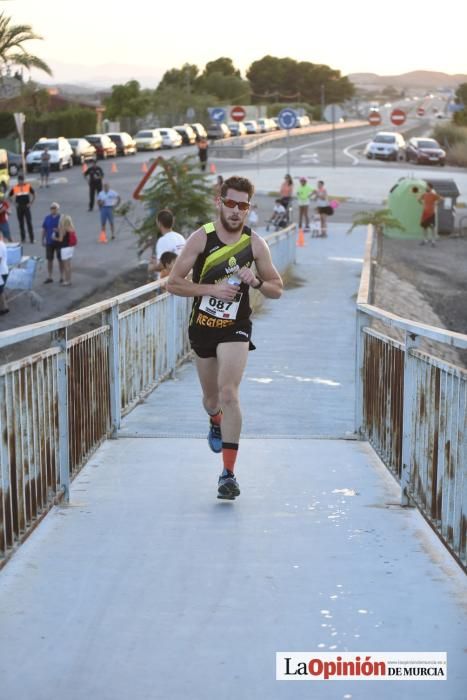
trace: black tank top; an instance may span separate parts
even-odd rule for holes
[[[244,226],[239,240],[232,244],[224,244],[217,235],[214,223],[204,224],[204,229],[207,235],[207,240],[203,253],[199,255],[195,262],[192,278],[195,283],[210,284],[215,284],[229,278],[235,278],[239,269],[246,266],[251,266],[254,261],[251,243],[251,228]],[[225,327],[231,325],[237,321],[243,321],[249,318],[251,314],[251,310],[249,302],[249,285],[241,282],[239,292],[234,303],[224,302],[214,297],[195,297],[190,320],[190,325],[199,324],[199,314],[219,320],[219,322],[202,323],[203,326],[212,327]]]

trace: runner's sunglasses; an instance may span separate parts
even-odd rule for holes
[[[235,208],[236,205],[240,211],[245,211],[249,209],[250,207],[250,203],[248,202],[241,202],[231,199],[227,199],[220,197],[221,200],[225,206],[231,209]]]

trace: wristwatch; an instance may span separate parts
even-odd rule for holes
[[[258,281],[258,284],[256,285],[252,285],[252,288],[255,289],[260,289],[264,282],[261,278],[257,277]]]

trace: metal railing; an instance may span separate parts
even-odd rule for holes
[[[117,436],[121,419],[137,402],[171,374],[189,353],[187,325],[193,299],[166,294],[160,281],[147,285],[57,318],[0,333],[0,348],[51,334],[49,347],[0,367],[0,562],[35,526],[59,498],[68,499],[70,480],[82,467],[104,439]],[[284,274],[295,259],[296,226],[291,226],[266,237],[275,266]],[[74,337],[70,337],[77,324],[85,321],[98,327]],[[252,290],[252,304],[257,306],[262,295]]]
[[[371,305],[374,261],[372,257],[373,231],[369,226],[362,277],[357,301],[356,402],[356,431],[369,441],[382,460],[401,483],[401,505],[413,504],[418,508],[462,565],[466,567],[467,487],[467,371],[420,348],[423,339],[440,343],[446,347],[467,349],[467,336],[404,319]],[[371,319],[377,319],[380,325],[397,329],[405,335],[403,343],[371,327]]]

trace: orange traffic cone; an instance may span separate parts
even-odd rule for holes
[[[298,233],[296,244],[297,247],[303,247],[305,246],[305,242],[304,233],[302,228],[299,228]]]
[[[146,163],[144,161],[141,167],[141,171],[144,173],[147,173],[148,171],[148,167]]]
[[[103,228],[100,232],[98,242],[101,243],[108,243],[108,240],[106,236],[106,232]]]
[[[112,163],[111,170],[112,173],[117,173],[118,171],[118,169],[116,163]]]
[[[216,172],[216,167],[214,163],[211,163],[210,168],[210,172],[211,174],[215,174]]]

